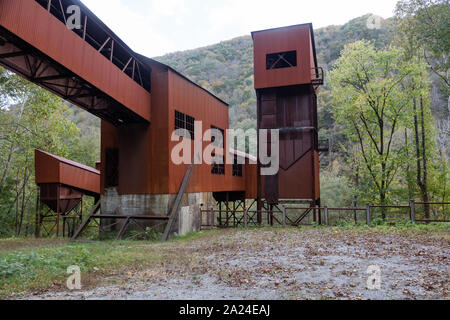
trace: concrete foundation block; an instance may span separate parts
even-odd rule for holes
[[[102,214],[135,215],[168,216],[175,201],[177,195],[119,195],[116,188],[106,189],[101,201],[102,205]],[[203,216],[200,211],[211,209],[216,210],[216,203],[213,197],[212,193],[190,193],[183,196],[181,203],[181,209],[178,219],[175,224],[175,228],[171,231],[181,235],[200,231],[203,224]],[[159,225],[157,231],[162,232],[165,226],[161,221],[147,222],[142,221],[141,224],[147,227],[152,227]],[[215,225],[214,218],[207,217],[207,222]],[[120,229],[122,224],[120,222],[114,229]],[[132,225],[129,230],[133,230]],[[111,224],[109,220],[107,224]]]

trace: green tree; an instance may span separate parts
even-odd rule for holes
[[[401,138],[401,131],[408,127],[408,122],[411,118],[412,110],[409,105],[414,97],[419,97],[427,87],[427,83],[424,79],[425,67],[417,61],[405,61],[404,50],[394,47],[377,50],[371,42],[365,41],[359,41],[346,46],[329,75],[333,98],[335,103],[334,114],[336,121],[344,125],[346,134],[350,141],[359,145],[361,151],[356,154],[364,168],[363,177],[367,182],[366,198],[386,205],[390,193],[395,182],[407,159],[407,148]]]
[[[396,9],[396,14],[398,29],[409,47],[415,51],[415,55],[421,54],[427,62],[434,73],[439,76],[443,83],[448,97],[450,83],[448,70],[450,66],[449,54],[450,52],[450,5],[448,0],[402,0],[398,2]]]
[[[445,98],[439,103],[438,115],[447,115],[447,99],[449,92],[449,81],[448,77],[450,42],[450,8],[448,0],[402,0],[396,6],[396,26],[398,30],[396,40],[405,50],[408,60],[417,57],[421,60],[426,61],[430,69],[440,80],[435,82]],[[441,150],[438,164],[436,160],[435,137],[435,128],[430,110],[430,95],[429,91],[418,97],[413,98],[413,106],[414,110],[412,127],[413,131],[410,141],[414,143],[410,155],[415,158],[415,173],[417,185],[419,187],[422,200],[426,203],[430,201],[430,178],[433,174],[434,168],[439,167],[446,176],[448,162]],[[431,216],[431,209],[429,205],[425,205],[425,214],[427,218]],[[446,182],[441,186],[445,190]],[[436,187],[432,187],[436,192]]]

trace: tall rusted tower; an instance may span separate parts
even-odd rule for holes
[[[258,129],[280,129],[280,166],[278,174],[274,176],[261,176],[261,164],[258,165],[258,211],[267,205],[271,208],[281,202],[304,202],[314,207],[320,204],[319,155],[317,108],[317,97],[316,92],[319,86],[323,84],[323,71],[317,64],[312,23],[254,32],[253,31],[254,51],[255,86],[258,104]]]

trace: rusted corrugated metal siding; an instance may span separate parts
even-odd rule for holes
[[[76,207],[81,201],[84,195],[84,193],[78,190],[58,184],[41,184],[40,187],[40,201],[45,204],[54,212],[58,212],[62,214],[68,213]]]
[[[115,66],[107,59],[48,12],[33,0],[15,0],[13,1],[0,1],[0,25],[25,41],[100,90],[125,106],[135,113],[150,122],[151,94],[135,82]]]
[[[315,64],[310,61],[312,49],[311,40],[311,24],[275,29],[252,33],[254,41],[255,88],[259,89],[311,83],[311,66]],[[297,67],[291,68],[266,70],[266,55],[274,53],[284,52],[297,50]]]
[[[249,199],[256,199],[257,197],[257,180],[258,168],[257,164],[249,164],[247,160],[245,167],[244,165],[244,169],[245,183],[246,198]]]
[[[134,195],[147,194],[149,193],[149,185],[153,182],[149,178],[149,174],[152,162],[150,143],[151,126],[143,124],[139,124],[135,125],[127,125],[118,128],[119,169],[119,192],[122,194],[130,194]]]
[[[175,128],[175,110],[182,112],[202,122],[203,126],[203,133],[208,130],[213,126],[226,131],[229,127],[229,107],[224,103],[179,75],[169,70],[169,111],[168,132],[170,137]],[[233,177],[232,172],[232,165],[225,165],[225,175],[216,175],[211,173],[211,165],[205,164],[195,166],[187,192],[193,193],[198,192],[245,191],[245,177]],[[177,166],[170,161],[169,170],[169,190],[171,194],[177,193],[180,187],[188,166],[184,165]],[[203,151],[211,142],[203,142]],[[170,142],[170,152],[177,142]]]
[[[56,158],[51,156],[47,153],[35,149],[35,180],[37,185],[41,184],[58,183],[60,180],[59,160]]]
[[[152,85],[154,92],[152,95],[152,117],[154,120],[151,125],[151,131],[149,143],[149,147],[151,151],[151,159],[149,159],[150,172],[149,177],[149,186],[146,191],[150,194],[169,194],[169,173],[170,149],[169,144],[170,134],[168,129],[169,123],[169,112],[168,108],[169,94],[169,77],[167,69],[157,65],[152,65]]]
[[[100,172],[97,170],[54,155],[39,150],[35,150],[35,160],[36,184],[40,185],[45,184],[61,184],[78,189],[89,194],[100,194]]]

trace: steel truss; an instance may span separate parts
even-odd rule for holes
[[[14,35],[2,27],[0,27],[0,65],[19,74],[28,80],[72,103],[93,114],[100,118],[118,126],[129,123],[142,123],[144,120],[127,108],[92,85],[82,79],[69,70]]]

